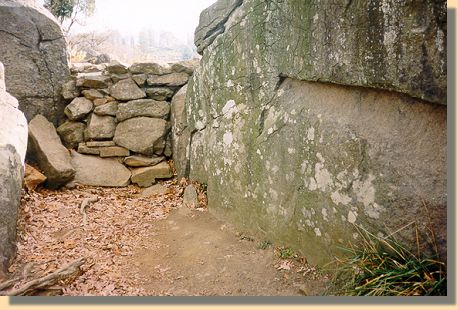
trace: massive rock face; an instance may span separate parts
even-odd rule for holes
[[[18,104],[17,100],[5,91],[4,74],[4,68],[0,61],[0,185],[0,273],[5,272],[14,256],[15,250],[17,213],[21,192],[22,180],[24,173],[24,162],[27,144],[27,122],[22,112],[17,109]]]
[[[18,99],[20,108],[25,114],[29,122],[36,114],[42,114],[57,125],[58,119],[63,117],[63,110],[65,105],[61,98],[62,85],[69,77],[69,72],[66,49],[66,44],[60,27],[52,15],[41,6],[30,0],[0,0],[0,61],[4,62],[6,73],[6,85],[9,92]]]
[[[184,115],[178,138],[190,136],[188,142],[182,142],[184,154],[174,154],[178,174],[186,174],[208,185],[209,206],[215,213],[230,219],[241,228],[253,232],[264,232],[269,239],[293,246],[302,251],[312,263],[328,262],[336,253],[338,245],[358,241],[353,225],[360,225],[377,235],[388,235],[398,230],[396,237],[415,248],[415,226],[420,229],[422,249],[428,250],[426,225],[433,224],[441,255],[446,254],[446,1],[426,1],[410,4],[394,1],[340,1],[251,0],[237,1],[220,0],[201,14],[201,23],[196,31],[196,44],[204,56],[188,85]],[[176,119],[175,110],[172,104],[172,116]],[[212,12],[226,12],[217,16]]]

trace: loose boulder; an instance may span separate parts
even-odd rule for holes
[[[24,184],[25,186],[29,192],[34,191],[37,187],[38,185],[42,184],[46,181],[47,177],[35,168],[27,164],[25,165],[25,169]]]
[[[71,163],[70,155],[67,149],[63,146],[54,126],[44,116],[36,115],[29,124],[29,135],[31,152],[38,162],[39,166],[46,176],[47,180],[46,185],[52,188],[58,188],[62,186],[73,179],[75,171]]]
[[[126,103],[120,103],[117,110],[116,117],[118,121],[123,121],[130,118],[142,116],[156,118],[161,118],[165,119],[168,117],[170,110],[170,104],[164,101],[157,101],[149,99],[142,99],[130,101]]]
[[[148,187],[152,185],[156,182],[156,179],[169,178],[173,176],[172,172],[168,163],[166,162],[162,162],[154,166],[138,168],[132,170],[132,175],[131,179],[132,183],[135,183],[142,187]]]
[[[180,73],[173,73],[165,75],[151,75],[147,80],[148,85],[159,86],[164,86],[175,87],[182,86],[188,82],[189,76],[188,74],[182,72]]]
[[[71,161],[76,171],[75,177],[73,183],[84,185],[111,187],[121,187],[128,186],[131,175],[130,171],[116,159],[106,158],[100,158],[96,156],[78,154],[78,152],[71,150]]]
[[[64,112],[68,119],[74,121],[83,119],[86,116],[92,111],[93,107],[93,102],[83,97],[78,97],[73,100],[70,104],[66,106]]]
[[[166,133],[166,121],[162,119],[158,119],[146,117],[136,117],[124,121],[118,124],[113,140],[116,144],[138,153],[146,155],[153,155],[155,145]]]
[[[61,125],[57,128],[57,132],[61,138],[64,145],[68,148],[74,148],[78,146],[78,144],[84,141],[84,134],[86,127],[85,123],[80,122],[66,121]]]
[[[123,101],[139,99],[146,97],[146,93],[141,89],[138,86],[132,79],[126,79],[120,81],[115,84],[110,88],[110,92],[111,96],[118,100],[125,100]]]
[[[116,121],[114,117],[108,116],[101,116],[93,113],[90,118],[87,127],[85,136],[85,140],[89,140],[93,139],[98,140],[109,139],[113,138],[115,132],[116,126]]]

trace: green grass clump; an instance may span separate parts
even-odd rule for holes
[[[337,288],[337,295],[368,296],[440,296],[447,295],[446,265],[435,257],[420,257],[411,253],[393,238],[383,238],[376,236],[361,228],[356,227],[363,240],[358,246],[352,245],[348,248],[341,248],[349,254],[348,258],[338,260],[338,267],[334,283]]]
[[[291,248],[287,247],[283,248],[279,248],[278,251],[278,256],[283,259],[287,259],[292,258],[296,256],[294,252]]]

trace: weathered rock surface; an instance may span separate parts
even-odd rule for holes
[[[74,183],[85,185],[111,187],[120,187],[127,186],[130,182],[131,172],[116,159],[106,158],[100,158],[96,156],[84,155],[78,153],[72,150],[71,155],[72,164],[75,168],[76,172],[75,176]]]
[[[133,75],[132,78],[137,84],[138,86],[143,87],[146,81],[147,77],[147,75],[145,74],[135,74],[137,75]]]
[[[88,89],[82,91],[83,96],[89,100],[92,100],[104,98],[104,94],[100,91],[96,89]]]
[[[128,166],[133,167],[143,167],[152,166],[156,165],[166,159],[162,156],[145,157],[145,156],[134,155],[132,156],[127,157],[124,159],[124,163]]]
[[[120,103],[117,110],[116,117],[118,121],[123,121],[130,118],[142,116],[150,117],[155,118],[162,118],[166,119],[168,117],[170,110],[170,104],[164,101],[157,101],[149,99],[138,99],[140,100],[135,100],[124,103]]]
[[[80,120],[87,116],[92,110],[93,108],[93,102],[83,97],[79,97],[74,99],[73,99],[71,103],[65,107],[64,112],[65,114],[68,118],[69,119],[73,121]]]
[[[150,88],[146,89],[146,93],[149,98],[160,101],[164,101],[169,99],[173,97],[174,93],[170,88],[162,87],[152,87],[154,88]]]
[[[211,44],[215,40],[217,36],[221,34],[225,31],[226,26],[225,24],[231,15],[235,10],[238,7],[242,4],[243,0],[219,0],[206,9],[201,13],[198,27],[196,28],[194,40],[198,53],[202,54],[203,50]]]
[[[173,72],[175,72],[179,73],[183,72],[189,75],[192,75],[195,69],[199,66],[200,60],[196,58],[190,60],[182,61],[172,64],[171,68]]]
[[[29,135],[31,152],[37,160],[39,166],[46,176],[47,180],[46,185],[52,188],[57,188],[72,180],[75,174],[75,171],[72,166],[70,156],[68,150],[63,146],[54,126],[44,117],[44,116],[36,115],[29,124]]]
[[[23,165],[17,152],[13,146],[9,144],[5,145],[0,142],[0,181],[2,185],[0,188],[0,268],[0,274],[5,273],[12,261],[16,252],[16,234],[17,212],[19,205],[21,193],[23,174]]]
[[[100,148],[98,147],[91,147],[86,144],[88,143],[86,143],[82,142],[84,143],[79,143],[77,151],[78,153],[92,155],[100,155]]]
[[[171,73],[171,69],[167,68],[165,68],[156,63],[135,63],[130,66],[129,71],[133,74],[150,74],[161,75]]]
[[[116,116],[116,114],[118,110],[118,102],[114,101],[112,102],[106,103],[102,105],[98,106],[94,109],[94,113],[99,115],[102,116],[108,115],[109,116]]]
[[[162,162],[154,166],[138,168],[132,170],[132,175],[131,179],[132,183],[135,183],[142,187],[148,187],[154,184],[157,179],[169,178],[173,176],[172,172],[168,163],[166,162]]]
[[[116,121],[114,117],[108,116],[101,116],[93,113],[90,118],[86,129],[85,138],[87,140],[95,139],[96,140],[110,139],[114,137],[114,135],[116,128]]]
[[[166,121],[162,119],[158,119],[146,117],[138,117],[126,120],[118,124],[113,140],[117,145],[122,146],[132,151],[146,155],[153,155],[154,151],[154,147],[158,141],[166,134]]]
[[[106,68],[106,64],[95,64],[89,63],[85,62],[87,63],[72,63],[70,67],[71,74],[72,73],[93,73],[102,71]]]
[[[238,2],[220,0],[210,9],[202,13],[195,40],[203,57],[188,86],[185,112],[187,116],[185,129],[190,133],[189,161],[181,164],[190,167],[190,177],[208,185],[209,208],[219,215],[233,221],[236,226],[249,230],[260,227],[270,240],[293,246],[304,253],[310,263],[325,263],[338,254],[337,245],[354,241],[354,224],[363,226],[373,233],[387,235],[404,227],[397,235],[402,242],[416,249],[414,221],[424,232],[429,219],[437,229],[437,239],[442,257],[446,252],[446,114],[446,1],[426,1],[413,4],[379,1],[276,1],[246,0],[234,11],[229,4],[217,14],[212,13],[218,6]],[[429,252],[425,240],[421,238],[422,251]]]
[[[97,72],[93,73],[89,73],[79,74],[78,75],[76,82],[76,86],[79,87],[89,88],[96,89],[104,89],[110,86],[111,85],[111,81],[110,77],[102,75],[101,73]]]
[[[84,132],[86,128],[86,124],[79,122],[67,121],[57,128],[57,132],[59,135],[64,145],[68,148],[74,148],[78,146],[78,144],[84,141]]]
[[[100,147],[100,154],[99,152],[100,157],[104,158],[105,157],[125,157],[130,155],[130,153],[128,149],[122,147],[116,146],[109,146],[107,147]]]
[[[187,170],[189,158],[188,153],[190,138],[190,132],[187,127],[185,108],[185,102],[187,90],[187,85],[185,85],[174,96],[171,103],[171,110],[172,140],[172,152],[176,171],[179,178],[188,175],[189,171]]]
[[[55,18],[45,9],[34,1],[22,0],[1,0],[0,5],[0,61],[4,63],[6,72],[6,84],[9,92],[19,100],[19,107],[29,121],[37,114],[43,114],[56,125],[62,116],[65,105],[61,96],[62,84],[68,81],[70,72],[68,67],[66,47],[66,43],[59,25]]]
[[[62,85],[62,97],[66,100],[71,100],[79,96],[80,94],[79,90],[76,87],[76,81],[72,80],[70,80]]]
[[[84,144],[88,146],[89,147],[104,147],[115,146],[115,143],[112,141],[89,141]]]
[[[183,205],[186,207],[195,208],[199,206],[198,195],[197,190],[194,185],[191,184],[186,187],[183,194]]]
[[[180,73],[174,73],[163,75],[150,75],[147,79],[147,81],[148,85],[157,86],[164,86],[175,87],[182,86],[188,82],[189,76],[188,74],[182,72]]]
[[[124,101],[131,100],[140,99],[146,97],[146,93],[138,87],[136,83],[131,79],[124,79],[126,80],[122,80],[115,84],[110,88],[110,93],[113,98],[120,100],[126,100]]]
[[[0,61],[0,185],[0,274],[5,273],[15,255],[16,249],[15,245],[16,239],[16,234],[17,212],[20,200],[23,174],[23,168],[27,144],[27,121],[23,113],[18,108],[18,100],[5,91],[4,68]]]
[[[160,184],[156,184],[154,185],[146,188],[138,195],[141,197],[146,198],[153,197],[159,195],[163,195],[167,193],[168,192],[168,188]]]
[[[106,67],[106,71],[109,73],[114,74],[125,74],[129,72],[126,66],[116,61],[111,61],[113,62],[108,63]]]
[[[27,164],[25,166],[24,184],[28,191],[34,191],[37,187],[38,185],[42,184],[47,180],[46,176],[39,171],[33,167]]]

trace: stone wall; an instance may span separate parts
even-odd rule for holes
[[[72,68],[73,78],[63,86],[63,96],[69,103],[64,110],[66,120],[56,129],[65,147],[76,150],[72,152],[72,164],[76,171],[74,182],[82,184],[105,186],[126,186],[130,181],[144,187],[152,185],[157,178],[167,178],[172,176],[172,172],[166,160],[172,157],[171,125],[170,120],[171,100],[181,87],[186,84],[198,61],[186,61],[164,67],[154,63],[138,63],[128,67],[116,62],[98,65],[88,64],[74,64]],[[121,163],[128,167],[127,170]]]
[[[204,57],[189,84],[178,137],[182,147],[176,164],[178,172],[208,185],[209,208],[217,215],[231,220],[240,228],[281,243],[290,245],[303,252],[310,262],[328,262],[337,252],[338,246],[357,241],[359,237],[353,225],[359,225],[382,237],[395,232],[400,241],[416,248],[416,227],[420,233],[422,249],[427,253],[431,248],[427,241],[427,225],[434,228],[440,252],[444,260],[446,251],[446,76],[446,1],[424,1],[420,3],[381,0],[336,2],[330,1],[262,0],[220,0],[201,14],[200,24],[196,31],[196,44]]]
[[[27,143],[27,122],[22,112],[18,110],[18,100],[5,91],[4,70],[3,65],[0,61],[0,185],[0,273],[5,272],[14,256],[16,251],[15,243],[16,239],[16,231],[17,211],[19,206],[24,168],[24,162]]]
[[[20,108],[25,114],[29,121],[36,115],[41,114],[45,116],[56,125],[63,116],[64,103],[61,97],[61,86],[69,77],[66,42],[59,24],[51,14],[34,0],[0,0],[0,60],[5,64],[6,78],[6,86],[9,92],[18,99]]]

